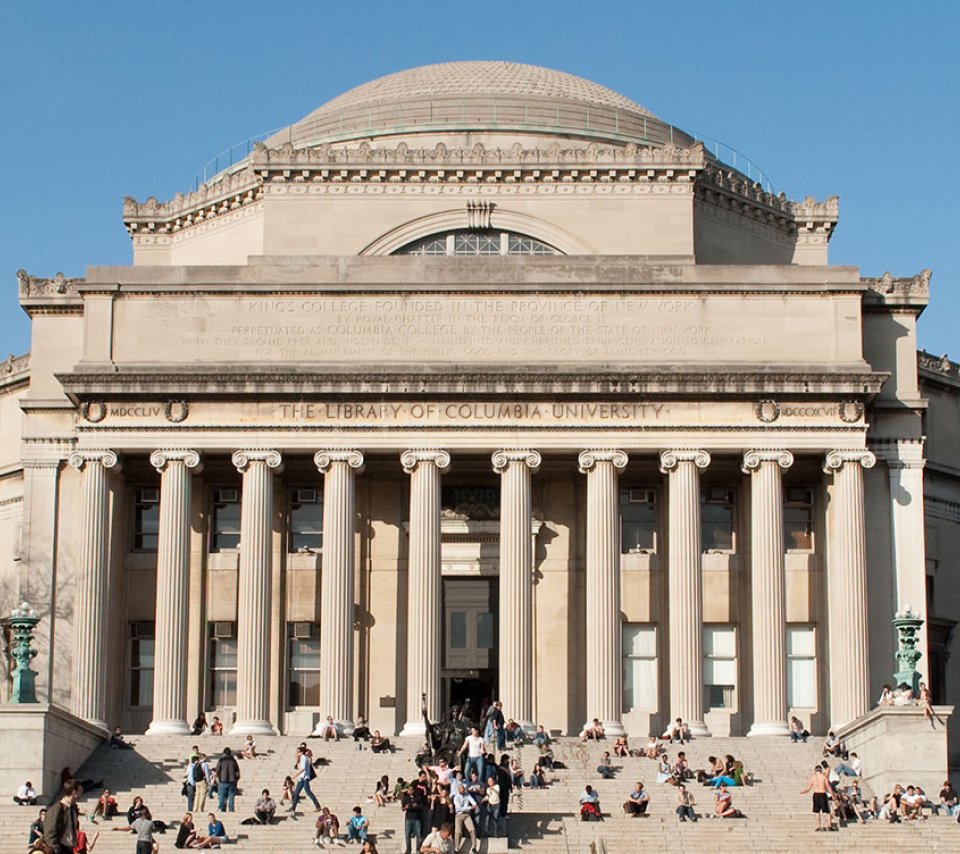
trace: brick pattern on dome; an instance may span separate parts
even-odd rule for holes
[[[391,74],[361,85],[329,101],[316,110],[311,116],[382,102],[419,100],[444,97],[502,96],[529,97],[541,99],[575,101],[620,109],[653,117],[648,110],[617,92],[586,79],[552,69],[518,63],[498,61],[465,61],[427,65]]]

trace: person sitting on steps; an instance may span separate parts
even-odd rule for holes
[[[581,743],[589,740],[599,741],[605,737],[605,731],[598,718],[594,718],[591,723],[586,724],[580,734]]]
[[[599,821],[603,819],[599,801],[599,796],[588,783],[579,798],[580,808],[579,812],[581,821]]]
[[[635,785],[634,789],[629,793],[627,801],[623,802],[624,813],[633,817],[647,815],[647,809],[649,805],[649,794],[645,791],[643,783],[639,781]]]
[[[684,822],[688,819],[696,823],[698,817],[695,808],[695,800],[693,796],[687,789],[685,785],[681,784],[677,787],[677,806],[675,810],[680,822]]]

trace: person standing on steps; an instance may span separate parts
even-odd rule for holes
[[[316,777],[316,772],[310,757],[303,749],[298,748],[297,755],[297,764],[298,774],[291,804],[288,811],[295,814],[302,792],[305,792],[313,804],[316,811],[320,811],[321,807],[310,787],[311,781]]]
[[[218,808],[221,813],[227,808],[230,812],[234,812],[234,801],[237,787],[240,777],[240,770],[239,765],[230,748],[226,747],[217,763],[215,771],[219,782],[219,801]]]
[[[72,854],[78,840],[79,814],[76,804],[83,790],[75,779],[69,779],[64,783],[62,797],[48,808],[44,822],[43,840],[54,854]]]
[[[816,832],[824,831],[822,824],[822,818],[825,814],[827,818],[827,825],[826,830],[834,830],[830,809],[830,797],[834,794],[831,786],[821,767],[818,765],[814,767],[814,772],[807,784],[801,791],[801,795],[813,791],[813,811],[816,816],[817,823]]]
[[[484,740],[480,733],[479,728],[475,726],[470,729],[470,734],[466,736],[463,743],[458,752],[461,757],[465,752],[467,756],[463,773],[465,779],[470,779],[471,770],[476,770],[478,775],[483,775],[485,749]]]

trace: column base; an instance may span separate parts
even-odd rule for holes
[[[335,720],[334,723],[337,729],[340,738],[352,736],[356,725],[352,721],[346,720]],[[322,737],[328,725],[328,723],[325,717],[323,720],[318,722],[309,737]]]
[[[424,723],[421,719],[420,721],[409,721],[405,723],[403,729],[399,732],[399,737],[413,737],[425,739],[426,735],[426,728]]]
[[[698,721],[688,721],[687,723],[691,736],[696,738],[707,737],[712,737],[712,735],[704,722]]]
[[[236,720],[230,730],[230,735],[265,735],[269,736],[278,735],[277,731],[269,721],[265,720]]]
[[[153,720],[144,734],[148,736],[184,736],[192,734],[192,730],[184,720]]]
[[[601,725],[607,738],[616,738],[626,735],[626,730],[620,721],[606,720],[602,720]],[[580,732],[593,725],[592,719],[582,725]]]
[[[747,734],[748,737],[767,736],[785,736],[789,735],[789,727],[785,721],[777,721],[775,722],[754,722]]]

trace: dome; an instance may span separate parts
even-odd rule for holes
[[[658,146],[674,140],[674,129],[657,119],[651,112],[625,96],[589,80],[556,70],[507,61],[465,61],[428,65],[405,70],[370,81],[332,99],[290,127],[272,136],[266,143],[272,147],[288,142],[299,147],[376,137],[443,132],[483,132],[514,131]],[[684,135],[677,143],[688,144],[689,138]]]

